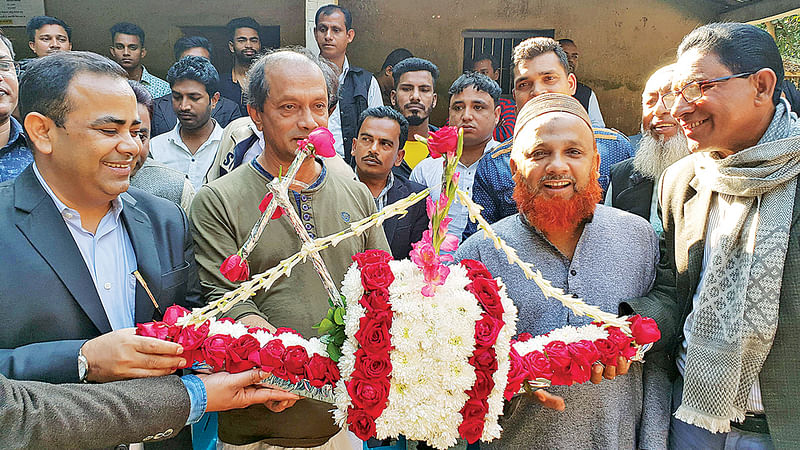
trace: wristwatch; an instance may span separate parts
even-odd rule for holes
[[[79,349],[78,358],[78,369],[79,381],[83,383],[88,383],[86,378],[88,374],[89,366],[87,358],[82,354],[82,349]]]

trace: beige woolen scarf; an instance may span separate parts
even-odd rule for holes
[[[743,422],[748,395],[771,348],[778,322],[779,300],[798,176],[800,172],[800,120],[789,112],[788,104],[783,100],[777,106],[772,122],[757,145],[722,159],[716,159],[710,154],[698,155],[695,162],[696,182],[713,192],[735,196],[726,214],[732,219],[718,225],[724,229],[710,256],[691,329],[685,368],[683,400],[675,415],[678,419],[714,432],[730,432],[730,421]]]

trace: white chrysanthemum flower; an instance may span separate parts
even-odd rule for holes
[[[234,322],[211,320],[209,330],[209,335],[215,335],[217,334],[228,335],[234,338],[238,338],[248,333],[248,327],[241,323],[237,322]]]

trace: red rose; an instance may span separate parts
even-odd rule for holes
[[[359,302],[366,309],[371,312],[386,311],[390,311],[391,309],[389,302],[389,290],[385,289],[376,289],[365,292]]]
[[[484,308],[484,310],[494,317],[500,319],[504,311],[498,291],[499,291],[497,283],[494,279],[480,278],[476,278],[464,287],[475,296]]]
[[[257,339],[250,335],[246,334],[236,339],[228,346],[227,351],[225,370],[231,373],[239,373],[251,369],[257,365],[249,358],[252,353],[257,353],[260,349],[260,345]]]
[[[594,343],[600,354],[600,362],[607,366],[611,365],[615,367],[617,363],[617,359],[620,354],[619,350],[616,345],[607,339],[596,339]]]
[[[354,433],[361,440],[366,441],[375,435],[376,427],[374,419],[365,412],[357,409],[349,408],[347,421],[349,426],[348,429]]]
[[[490,347],[495,344],[499,333],[504,324],[502,320],[493,317],[487,313],[483,313],[480,320],[477,321],[475,325],[475,337],[477,346],[486,347]]]
[[[336,362],[329,358],[325,358],[325,361],[328,367],[327,368],[328,375],[330,379],[331,384],[338,382],[341,377],[338,366]]]
[[[633,338],[625,334],[618,327],[607,327],[607,331],[609,335],[608,340],[615,344],[620,352],[621,355],[628,359],[632,358],[636,353],[636,349],[631,345]]]
[[[276,329],[276,330],[273,334],[274,336],[278,336],[282,334],[288,333],[289,334],[293,334],[297,336],[302,337],[302,335],[294,329],[286,327],[280,327]]]
[[[388,400],[389,386],[389,381],[385,379],[372,379],[356,378],[357,372],[354,372],[352,381],[346,383],[347,390],[354,406],[364,411],[372,417],[377,418],[385,408]]]
[[[191,367],[194,361],[202,362],[204,358],[200,348],[208,335],[210,322],[206,321],[198,327],[195,324],[181,329],[175,341],[182,346],[184,350],[183,354],[187,362],[186,366],[181,368]]]
[[[661,333],[656,323],[652,318],[635,315],[629,319],[631,326],[631,331],[637,344],[642,345],[655,342],[661,338]]]
[[[528,370],[525,365],[521,356],[512,348],[510,355],[510,368],[508,376],[508,383],[503,397],[508,401],[520,390],[522,383],[528,376]]]
[[[529,373],[532,379],[535,378],[542,378],[549,379],[553,376],[553,371],[551,367],[550,362],[542,352],[537,350],[526,354],[523,358],[523,362]]]
[[[266,211],[269,205],[273,198],[273,192],[268,192],[262,200],[259,206],[259,209],[262,214]],[[278,219],[283,215],[284,211],[282,207],[278,206],[273,212],[270,218],[272,220]]]
[[[478,370],[486,371],[492,374],[497,370],[498,364],[494,348],[477,348],[473,353],[469,360],[469,363]]]
[[[164,322],[169,325],[175,325],[178,319],[185,315],[190,314],[189,310],[178,305],[172,305],[166,309],[163,319]]]
[[[227,280],[234,282],[244,281],[250,279],[250,271],[246,259],[242,259],[238,254],[233,254],[225,259],[220,268],[220,271]]]
[[[151,337],[162,340],[170,340],[171,331],[171,327],[164,322],[150,322],[146,323],[136,323],[136,334],[140,336]]]
[[[458,139],[458,128],[450,126],[440,127],[438,131],[429,133],[427,144],[431,157],[438,158],[445,154],[449,154],[454,155],[456,151]]]
[[[259,359],[262,370],[269,372],[282,379],[288,379],[283,363],[283,358],[286,351],[285,347],[280,339],[273,339],[266,344],[259,352]]]
[[[490,273],[486,267],[482,262],[470,259],[465,259],[460,261],[460,265],[467,270],[467,275],[470,280],[473,280],[478,277],[491,279],[493,278]]]
[[[362,348],[355,353],[356,358],[355,371],[363,374],[365,378],[374,379],[382,379],[387,377],[391,373],[392,367],[388,354],[369,354]]]
[[[571,378],[578,384],[588,381],[591,375],[592,365],[600,358],[600,354],[592,342],[587,340],[582,340],[578,342],[568,344],[567,348],[572,359],[570,370]]]
[[[338,379],[338,369],[335,374],[331,372],[329,363],[330,359],[317,354],[314,354],[305,366],[305,378],[308,379],[312,386],[320,388],[327,384],[331,384]]]
[[[224,369],[224,364],[226,360],[228,346],[233,342],[233,338],[228,335],[217,334],[209,337],[205,340],[202,347],[204,360],[216,371],[220,371]]]
[[[388,288],[394,280],[394,276],[388,263],[376,263],[367,265],[361,268],[361,276],[362,284],[365,289],[371,290],[384,288]]]
[[[357,254],[351,257],[354,262],[356,262],[359,268],[363,267],[367,265],[378,263],[387,263],[392,260],[392,256],[387,252],[383,250],[375,249],[371,249]]]
[[[571,385],[573,380],[570,372],[572,361],[565,343],[561,341],[553,341],[544,346],[545,354],[549,360],[553,374],[550,381],[554,385]]]
[[[305,375],[305,366],[309,359],[306,349],[299,345],[296,345],[287,347],[283,357],[283,365],[291,382],[296,383]]]
[[[384,320],[375,320],[367,316],[360,318],[360,327],[354,336],[362,348],[369,353],[376,354],[382,354],[391,350],[391,340],[390,329],[391,323]]]
[[[517,338],[517,341],[521,342],[525,342],[531,339],[532,338],[532,334],[527,332],[523,332],[525,333],[520,333]]]
[[[483,432],[485,421],[485,417],[488,410],[488,405],[485,400],[469,399],[461,410],[463,420],[458,429],[461,437],[471,444],[479,440]]]
[[[475,372],[476,374],[476,380],[471,391],[470,395],[478,399],[485,399],[488,397],[495,385],[492,375],[484,371],[479,370]]]
[[[314,147],[314,153],[318,156],[327,158],[335,156],[336,152],[334,146],[334,138],[331,132],[326,127],[318,127],[309,134],[307,139]]]

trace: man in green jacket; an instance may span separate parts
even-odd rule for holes
[[[286,173],[298,150],[298,142],[316,128],[328,125],[328,94],[320,60],[310,54],[295,50],[277,50],[258,59],[249,72],[248,112],[255,125],[264,134],[264,151],[254,160],[203,186],[197,193],[190,213],[201,282],[206,300],[214,300],[238,285],[223,277],[218,268],[226,257],[237,252],[260,215],[259,205],[267,191],[266,184],[276,176]],[[258,406],[223,414],[219,418],[219,436],[224,448],[255,443],[284,447],[337,448],[348,445],[348,436],[333,423],[330,404],[304,399],[280,415]],[[348,228],[349,224],[375,213],[376,207],[370,192],[362,183],[329,170],[324,160],[307,157],[298,172],[289,197],[311,238],[327,236]],[[227,315],[250,326],[291,327],[307,337],[317,334],[312,328],[328,311],[328,296],[311,262],[307,261],[293,269],[290,277],[282,277],[267,292],[261,291],[250,299],[234,306]],[[281,219],[268,222],[260,241],[248,258],[251,273],[262,273],[300,250],[301,242],[288,220]],[[324,250],[321,255],[336,283],[341,283],[354,254],[373,248],[390,250],[382,228],[374,227],[362,235],[345,240],[335,247]]]

